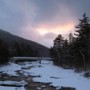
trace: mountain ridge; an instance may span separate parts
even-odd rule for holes
[[[46,47],[40,44],[30,40],[25,39],[16,35],[14,35],[7,31],[5,31],[1,29],[0,30],[0,39],[1,39],[7,43],[8,45],[12,45],[13,43],[18,42],[20,45],[22,43],[30,45],[30,46],[33,50],[37,50],[38,52],[39,57],[40,56],[47,57],[51,56],[49,54],[49,48]]]

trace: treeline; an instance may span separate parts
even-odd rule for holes
[[[7,47],[7,45],[4,41],[0,39],[0,64],[2,64],[6,62],[8,62],[10,55],[10,53]]]
[[[17,42],[12,43],[14,44],[9,45],[6,43],[1,39],[0,40],[0,64],[3,64],[8,62],[10,57],[21,56],[33,56],[31,57],[35,56],[39,56],[38,55],[37,51],[33,50],[30,46],[30,45],[22,43],[21,44]]]
[[[87,18],[86,14],[84,14],[82,19],[79,20],[79,24],[76,27],[75,33],[74,34],[70,33],[68,39],[65,39],[61,36],[63,35],[58,35],[54,41],[54,43],[53,47],[51,47],[50,51],[51,55],[54,59],[53,58],[54,63],[59,65],[65,68],[75,68],[77,70],[86,70],[90,69],[90,25],[89,21],[90,21],[88,17]]]

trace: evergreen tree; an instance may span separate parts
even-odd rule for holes
[[[0,64],[7,63],[9,59],[10,55],[10,53],[8,49],[8,45],[7,44],[6,45],[4,41],[0,39]]]
[[[83,19],[78,20],[81,21],[78,23],[80,24],[76,26],[77,30],[76,29],[77,35],[76,33],[77,39],[76,46],[77,46],[76,50],[77,48],[78,58],[78,62],[82,63],[83,61],[83,66],[85,70],[87,65],[87,64],[90,58],[89,59],[90,53],[89,54],[90,50],[89,47],[90,49],[90,28],[89,19],[86,15],[86,14],[83,15]]]
[[[62,60],[62,64],[64,68],[68,66],[69,64],[69,45],[67,39],[65,40],[63,40],[62,53],[62,57],[61,55]]]
[[[62,60],[61,55],[62,57],[62,51],[63,41],[63,37],[59,34],[54,41],[54,48],[53,46],[54,58],[55,60],[53,61],[57,64],[61,64],[62,66]]]
[[[72,68],[76,68],[76,70],[85,70],[90,68],[90,27],[89,18],[85,15],[87,14],[84,14],[82,19],[79,20],[79,24],[76,26],[76,30],[75,37],[73,37],[73,36],[70,32],[69,36],[69,40],[68,41],[63,39],[64,38],[60,35],[58,35],[54,41],[54,45],[52,49],[51,47],[51,52],[53,52],[52,54],[54,58],[54,62],[58,63],[60,65],[66,67],[64,66],[68,66]]]

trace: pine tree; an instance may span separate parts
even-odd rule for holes
[[[63,39],[62,35],[59,34],[54,41],[54,45],[53,49],[55,56],[54,54],[55,61],[57,64],[61,64],[62,66],[62,49],[63,43]]]
[[[51,48],[51,52],[53,52],[52,54],[54,58],[54,62],[55,62],[62,66],[64,65],[68,66],[67,65],[73,68],[76,68],[76,70],[85,70],[90,68],[90,25],[89,21],[90,21],[88,17],[87,18],[86,14],[84,14],[82,19],[79,20],[79,24],[76,26],[76,30],[75,37],[73,37],[73,36],[70,32],[69,37],[69,41],[62,39],[64,38],[60,35],[58,35],[54,41],[54,45],[52,49]]]
[[[76,55],[78,58],[78,62],[81,64],[83,61],[83,68],[86,69],[86,65],[88,62],[90,58],[89,59],[90,53],[89,54],[90,50],[89,47],[90,49],[90,28],[89,19],[86,15],[85,13],[83,16],[83,19],[78,20],[81,21],[78,23],[80,24],[76,26],[77,31],[76,29],[77,35],[76,33],[77,38],[76,45],[75,43],[76,53],[78,55]]]

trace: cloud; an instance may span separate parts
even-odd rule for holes
[[[85,11],[90,17],[90,11],[89,13],[90,4],[89,6],[90,1],[88,0],[69,0],[0,0],[0,27],[3,29],[8,31],[12,33],[23,37],[37,42],[39,43],[50,47],[52,45],[53,41],[53,39],[59,34],[63,34],[61,35],[67,36],[70,32],[74,32],[74,26],[76,26],[78,20]]]
[[[69,32],[69,33],[73,31],[75,24],[75,22],[71,21],[63,23],[62,24],[58,23],[52,23],[54,24],[50,23],[46,24],[48,23],[42,23],[42,24],[38,26],[36,30],[42,35],[49,33],[53,33],[58,35],[59,34],[64,34]]]
[[[3,4],[0,6],[0,12],[1,14],[0,14],[0,27],[11,32],[14,32],[14,33],[18,31],[18,27],[20,27],[21,26],[21,23],[20,22],[23,22],[23,16],[20,11],[21,11],[18,5],[17,5],[17,7],[15,6],[15,2],[12,2],[12,0],[7,1],[7,0],[0,1],[0,4]],[[15,8],[16,8],[16,9]],[[15,31],[14,31],[15,30]]]
[[[51,33],[46,33],[43,37],[47,39],[54,39],[57,35],[57,34],[50,32]]]
[[[31,26],[34,22],[33,23],[36,13],[36,8],[33,2],[31,1],[28,5],[28,0],[27,1],[23,0],[12,0],[6,1],[8,0],[2,0],[4,1],[0,1],[1,7],[0,5],[1,9],[0,7],[0,14],[1,12],[0,17],[0,27],[13,33],[18,34],[16,33],[20,32],[20,28],[22,28],[22,26],[27,25],[27,23],[31,24]]]
[[[21,28],[20,34],[21,36],[31,40],[33,40],[37,42],[43,38],[41,38],[42,36],[34,29],[36,28],[32,28],[29,24],[28,26],[25,27],[25,26]]]

